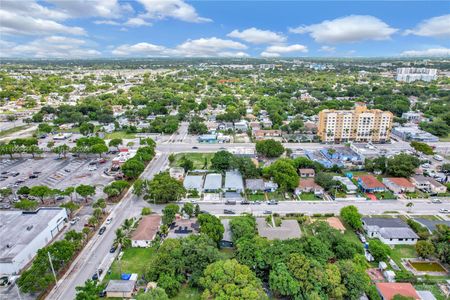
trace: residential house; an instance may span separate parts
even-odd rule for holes
[[[256,140],[261,140],[268,139],[276,137],[281,137],[282,135],[282,131],[280,130],[255,130],[254,129],[253,134]]]
[[[234,127],[232,122],[222,122],[218,124],[217,130],[223,130],[225,131],[230,130],[234,130]]]
[[[366,217],[362,219],[363,227],[367,234],[371,238],[377,238],[384,243],[390,245],[404,244],[411,245],[415,245],[419,237],[404,221],[398,218],[372,218]]]
[[[278,188],[278,184],[270,180],[271,181],[265,181],[264,183],[265,191],[268,192],[275,192]]]
[[[204,192],[209,193],[219,192],[222,188],[222,175],[220,174],[208,174],[206,176],[203,188]]]
[[[273,227],[268,225],[264,218],[256,218],[258,234],[262,237],[265,237],[269,240],[284,240],[298,238],[301,236],[301,231],[298,222],[295,220],[283,220],[280,226]]]
[[[184,178],[183,185],[186,190],[196,190],[197,192],[201,192],[203,187],[204,180],[203,175],[188,175]]]
[[[252,193],[264,192],[265,188],[264,181],[263,179],[246,179],[245,183],[246,187],[246,189],[250,191]]]
[[[393,300],[396,295],[400,295],[407,298],[411,298],[413,300],[421,300],[421,299],[417,292],[411,283],[391,282],[377,282],[375,285],[378,292],[382,300]]]
[[[156,214],[144,216],[140,221],[138,226],[132,235],[131,239],[132,247],[146,247],[150,246],[152,242],[155,238],[160,226],[161,222],[161,217]]]
[[[111,298],[116,298],[120,299],[125,298],[132,298],[136,283],[136,281],[134,280],[110,280],[107,286],[104,291],[106,292],[106,297]]]
[[[250,127],[252,131],[259,130],[261,129],[261,126],[259,122],[251,122],[249,123],[249,127]]]
[[[445,193],[447,190],[446,186],[445,186],[438,182],[434,179],[430,177],[426,177],[422,175],[416,175],[411,178],[411,182],[414,184],[417,189],[427,192],[436,194]]]
[[[261,120],[261,124],[263,128],[272,128],[273,124],[273,123],[270,119],[266,118],[265,118]]]
[[[356,193],[358,189],[356,185],[347,177],[339,176],[333,176],[333,180],[337,181],[344,185],[348,194],[354,194]]]
[[[358,184],[363,191],[366,192],[371,193],[378,192],[382,192],[386,191],[386,188],[384,184],[380,182],[377,178],[371,175],[363,175],[358,178]]]
[[[226,191],[230,191],[240,193],[244,191],[243,179],[241,174],[239,172],[235,171],[227,171],[225,175],[225,185],[224,187]]]
[[[324,189],[316,183],[315,184],[314,178],[306,178],[304,179],[300,179],[298,187],[295,190],[295,194],[298,195],[302,193],[313,193],[317,195],[323,194],[324,193]]]
[[[300,177],[305,178],[311,178],[309,177],[313,178],[315,175],[315,170],[311,168],[300,168],[299,171]]]
[[[397,194],[409,192],[413,192],[415,191],[415,187],[408,179],[404,178],[383,178],[382,183],[389,189],[394,193]]]
[[[234,129],[237,131],[246,132],[248,129],[248,122],[244,120],[240,120],[242,121],[236,122],[234,124]]]

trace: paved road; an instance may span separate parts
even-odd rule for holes
[[[95,273],[98,268],[107,270],[114,257],[115,254],[110,254],[109,251],[115,237],[115,230],[120,227],[125,219],[139,216],[143,206],[149,206],[146,202],[138,198],[129,192],[118,205],[114,207],[110,215],[113,219],[110,225],[102,224],[108,228],[103,235],[95,235],[89,242],[74,262],[66,274],[59,280],[58,284],[47,297],[47,299],[57,299],[66,300],[75,298],[75,287],[80,286]],[[157,173],[164,168],[168,161],[168,154],[158,154],[143,173],[143,177],[150,179]]]

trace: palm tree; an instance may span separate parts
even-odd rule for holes
[[[131,245],[131,241],[127,234],[121,229],[123,228],[118,228],[115,233],[116,235],[116,237],[113,244],[114,244],[115,247],[118,247],[119,245],[124,248],[126,248],[130,246]]]
[[[131,219],[125,219],[123,224],[122,225],[122,229],[126,232],[128,233],[131,229],[133,224],[133,220]]]
[[[414,203],[412,202],[408,202],[406,205],[407,208],[412,208],[414,205]]]

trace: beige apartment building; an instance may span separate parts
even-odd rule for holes
[[[331,142],[338,143],[351,141],[360,142],[368,142],[381,143],[389,141],[393,119],[393,114],[388,111],[384,111],[377,109],[369,109],[363,104],[359,103],[353,110],[322,110],[319,114],[318,135],[322,142]]]

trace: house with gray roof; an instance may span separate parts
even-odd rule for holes
[[[227,171],[225,175],[225,190],[228,191],[233,191],[239,193],[243,192],[244,188],[242,175],[239,172],[235,171]]]
[[[132,298],[136,283],[136,281],[134,280],[110,280],[107,286],[104,291],[106,292],[106,297],[111,298]]]
[[[358,188],[348,177],[340,176],[333,176],[333,180],[337,181],[343,184],[345,187],[348,194],[354,194],[357,192]]]
[[[205,180],[203,188],[203,191],[207,193],[213,193],[217,192],[222,189],[222,175],[220,174],[213,173],[211,174],[207,174]]]
[[[371,238],[377,238],[384,243],[390,245],[396,245],[400,244],[411,245],[415,245],[419,237],[404,221],[399,218],[372,218],[366,217],[362,219],[363,227],[370,239]]]
[[[282,220],[281,226],[269,226],[264,218],[256,218],[258,234],[262,237],[265,237],[270,240],[285,240],[289,239],[300,238],[301,234],[301,231],[297,220]]]
[[[264,181],[263,179],[246,179],[245,184],[246,182],[246,189],[253,193],[262,192],[265,190],[265,186]]]
[[[188,175],[184,178],[183,185],[186,190],[195,190],[199,192],[201,192],[203,188],[204,176],[202,175]]]

